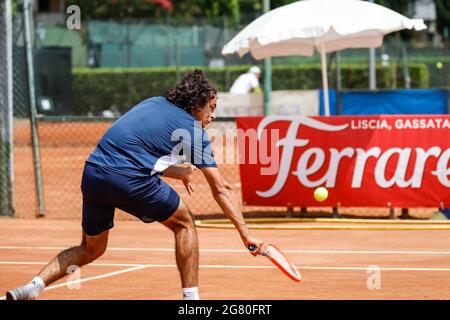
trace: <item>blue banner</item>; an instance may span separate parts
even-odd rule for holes
[[[408,90],[404,90],[384,91],[373,92],[369,91],[359,92],[341,92],[341,96],[342,115],[368,115],[391,114],[448,114],[447,97],[447,90],[430,90],[418,89]],[[322,109],[322,100],[321,102],[321,111]]]
[[[329,101],[330,115],[337,115],[337,95],[335,90],[331,89],[327,92],[329,92]],[[325,115],[324,106],[324,100],[323,89],[320,89],[319,95],[320,101],[320,115]]]

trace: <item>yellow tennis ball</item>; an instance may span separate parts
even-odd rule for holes
[[[437,62],[436,65],[437,68],[440,69],[443,67],[443,63],[441,62]]]
[[[327,199],[328,195],[328,191],[327,189],[323,187],[318,187],[320,188],[315,189],[314,193],[314,197],[316,200],[321,202]]]

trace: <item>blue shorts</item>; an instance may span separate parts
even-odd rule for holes
[[[169,218],[178,208],[180,201],[179,195],[165,182],[156,175],[145,177],[136,177],[115,169],[95,164],[90,162],[86,162],[83,173],[81,186],[83,197],[83,209],[82,226],[85,233],[90,236],[94,236],[112,228],[113,226],[115,208],[118,208],[134,216],[147,223],[157,221],[161,222]]]

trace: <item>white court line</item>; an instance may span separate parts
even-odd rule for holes
[[[95,266],[99,266],[118,267],[134,267],[145,266],[145,264],[133,264],[113,263],[91,263],[88,265]],[[0,261],[0,265],[4,264],[5,265],[45,265],[49,263],[47,262],[26,262],[6,261]]]
[[[326,266],[307,266],[297,265],[298,269],[325,270],[359,270],[366,271],[370,269],[369,267],[365,266],[332,266],[328,267]],[[132,266],[135,268],[173,268],[177,266],[174,264],[126,264],[102,263],[92,263],[88,265],[97,266]],[[199,268],[211,268],[234,269],[272,269],[276,268],[275,266],[249,265],[200,265]],[[450,272],[450,268],[423,268],[401,267],[379,267],[379,271],[441,271]],[[0,265],[4,264],[7,265],[46,265],[48,262],[24,262],[4,261],[0,261]]]
[[[127,269],[113,272],[98,276],[96,276],[68,282],[48,287],[44,290],[49,290],[78,283],[80,283],[92,280],[105,278],[124,273],[147,268],[175,268],[176,264],[137,264],[132,267]],[[298,266],[300,270],[330,270],[363,271],[369,270],[369,267],[334,267],[312,266]],[[234,269],[275,269],[275,266],[266,266],[230,265],[200,265],[199,268],[211,268]],[[379,267],[379,271],[426,271],[430,272],[431,271],[435,272],[439,271],[450,272],[450,268],[412,268],[390,267]],[[0,261],[0,264],[21,265],[46,265],[46,262],[22,262]],[[126,264],[98,263],[92,263],[93,266],[123,266]],[[6,296],[2,296],[0,300],[5,300]],[[126,266],[132,266],[130,264]]]
[[[71,281],[56,285],[45,288],[45,291],[50,290],[61,287],[75,284],[85,282],[92,280],[100,279],[110,277],[116,275],[133,271],[146,268],[148,266],[144,265],[134,267],[114,272],[108,273],[103,275],[91,277],[73,281]]]
[[[393,254],[416,255],[450,255],[450,251],[407,251],[385,250],[332,250],[298,249],[286,249],[282,252],[291,253],[296,253],[303,254],[301,253],[322,254]],[[118,251],[141,252],[174,252],[174,248],[115,248],[113,247],[106,250],[111,251]],[[66,247],[37,247],[15,246],[0,246],[0,250],[63,250],[68,248]],[[248,250],[228,249],[200,249],[199,252],[210,253],[248,253]]]
[[[130,268],[105,274],[98,276],[90,277],[72,281],[65,282],[61,284],[51,286],[44,289],[44,291],[55,289],[60,287],[67,286],[75,284],[89,281],[99,279],[101,279],[133,271],[146,268],[148,266],[144,265],[140,265],[140,266]],[[7,296],[2,296],[4,297],[0,297],[0,300],[5,300]],[[43,263],[44,265],[47,263]]]

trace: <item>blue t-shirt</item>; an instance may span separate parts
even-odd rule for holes
[[[107,130],[87,160],[89,162],[119,170],[124,173],[135,176],[147,176],[154,173],[155,165],[168,156],[181,157],[199,168],[208,167],[217,167],[213,154],[210,140],[206,132],[191,114],[173,104],[163,97],[154,97],[141,102],[120,118]]]

